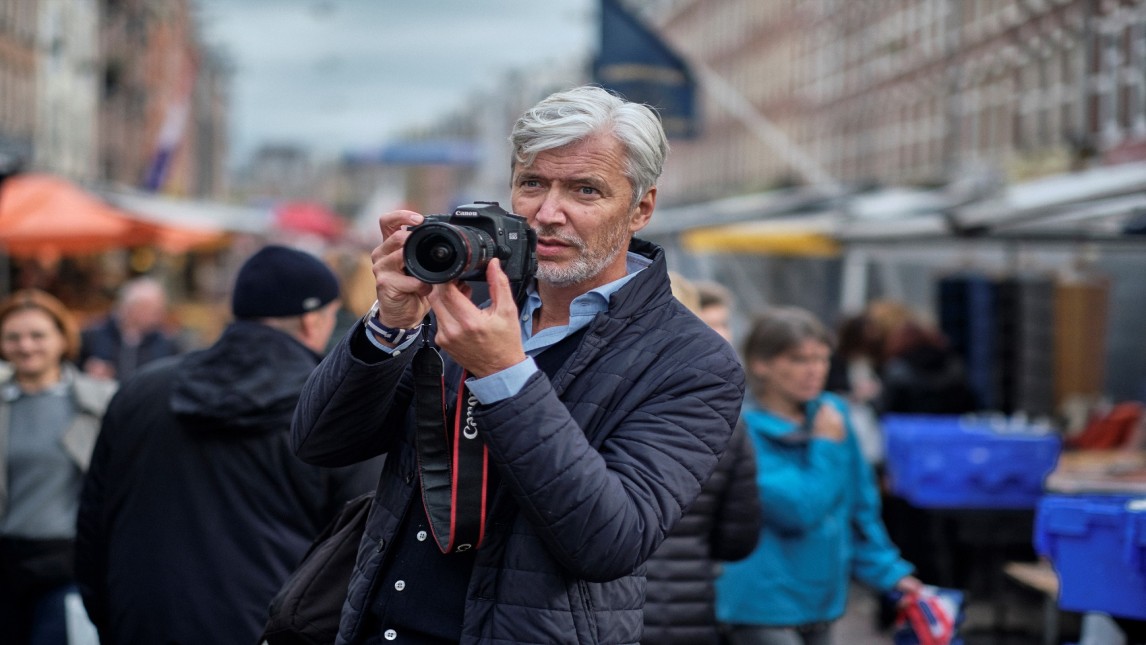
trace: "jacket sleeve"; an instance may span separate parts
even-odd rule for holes
[[[597,391],[628,392],[634,399],[622,395],[620,404],[593,412],[609,428],[590,442],[544,375],[535,373],[516,396],[475,411],[479,429],[483,427],[492,458],[525,517],[541,537],[552,557],[574,577],[592,581],[607,581],[630,573],[647,559],[681,517],[682,511],[694,500],[724,450],[737,419],[743,395],[743,374],[730,349],[727,354],[716,352],[685,364],[662,362],[638,375],[601,374],[594,378]],[[623,380],[634,381],[631,387],[619,388]]]
[[[77,586],[90,619],[101,633],[107,628],[107,533],[105,487],[106,474],[105,467],[111,456],[110,434],[101,430],[94,448],[89,467],[84,479],[77,516],[74,569]],[[102,428],[107,428],[115,424],[116,414],[116,399],[112,403],[102,421]]]
[[[713,559],[723,561],[738,561],[750,555],[757,545],[762,527],[761,509],[756,487],[756,462],[753,448],[748,441],[743,425],[738,423],[728,447],[717,467],[727,473],[727,486],[718,499],[718,505],[713,520],[710,542]]]
[[[872,470],[863,456],[851,427],[851,418],[847,416],[849,438],[847,442],[851,449],[855,476],[856,500],[852,517],[852,526],[855,546],[852,563],[852,576],[877,591],[889,591],[902,578],[912,572],[914,567],[903,559],[888,535],[881,516],[879,490]]]
[[[387,356],[369,344],[360,325],[356,325],[343,341],[334,348],[311,374],[303,388],[292,421],[291,444],[296,455],[305,462],[326,467],[348,466],[387,452],[401,439],[406,413],[412,397],[412,385],[407,372],[415,351],[404,352],[397,356]]]
[[[848,451],[845,443],[814,437],[808,442],[806,459],[794,459],[791,451],[771,439],[757,436],[755,440],[757,463],[757,480],[764,524],[786,534],[801,534],[817,526],[843,501],[847,478],[839,476],[847,466]]]

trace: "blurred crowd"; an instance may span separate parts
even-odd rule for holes
[[[45,289],[21,288],[0,302],[0,355],[4,378],[0,406],[0,638],[5,643],[95,643],[100,632],[119,619],[107,609],[128,601],[153,624],[214,621],[219,632],[234,634],[234,642],[253,642],[263,625],[266,603],[315,537],[347,500],[373,488],[380,464],[375,460],[348,469],[321,469],[298,462],[289,449],[286,430],[301,386],[336,333],[342,334],[374,295],[367,254],[336,252],[324,260],[292,248],[270,244],[247,259],[232,283],[229,321],[216,341],[205,345],[187,344],[161,279],[142,275],[122,282],[111,309],[81,327],[79,314]],[[160,642],[162,637],[143,628],[117,636],[118,642]]]
[[[406,209],[380,214],[378,246],[324,256],[277,242],[250,248],[228,282],[212,341],[189,344],[159,274],[123,280],[107,313],[85,322],[48,289],[18,288],[0,306],[0,630],[4,643],[280,643],[267,618],[308,616],[313,607],[271,605],[292,584],[316,587],[312,600],[334,624],[319,642],[619,642],[754,645],[829,645],[851,641],[839,625],[857,582],[881,601],[876,631],[920,638],[920,615],[939,616],[942,638],[925,641],[950,645],[960,608],[954,590],[995,603],[1000,559],[1035,560],[1028,528],[984,556],[965,518],[910,503],[890,478],[889,415],[940,415],[950,420],[987,408],[971,385],[961,356],[929,314],[895,301],[877,300],[835,322],[779,301],[746,313],[726,286],[670,272],[663,248],[634,237],[652,218],[667,141],[656,112],[591,85],[552,94],[514,123],[512,208],[458,207],[453,224]],[[1076,444],[1108,445],[1108,416],[1072,435]],[[298,564],[332,549],[345,569],[316,572]],[[338,521],[350,501],[365,499],[369,509],[347,533]],[[1118,447],[1141,448],[1141,414],[1118,434]],[[989,525],[1004,516],[984,512],[974,520]]]
[[[291,456],[284,434],[299,388],[326,349],[362,318],[375,294],[370,262],[365,253],[338,253],[321,260],[301,251],[270,245],[246,261],[232,286],[232,319],[218,341],[206,348],[182,346],[162,282],[147,275],[124,281],[110,310],[84,327],[60,300],[40,289],[21,289],[0,302],[0,351],[6,376],[0,392],[0,474],[0,621],[8,642],[75,642],[79,591],[95,624],[107,625],[109,601],[119,595],[160,623],[213,617],[248,643],[259,633],[266,603],[340,504],[373,486],[381,463],[371,461],[342,473],[305,466]],[[972,553],[935,542],[936,518],[887,493],[880,419],[886,413],[964,414],[981,410],[957,354],[928,315],[891,300],[874,301],[830,328],[808,311],[779,305],[750,317],[744,339],[733,339],[731,320],[741,315],[733,293],[718,283],[673,275],[673,295],[727,341],[738,344],[750,387],[739,428],[703,494],[649,563],[644,637],[648,643],[830,643],[833,623],[843,613],[853,578],[880,595],[884,605],[876,630],[888,630],[901,602],[929,583],[964,587],[974,581],[946,575],[937,558],[956,558],[955,569],[965,574],[976,568]],[[1121,446],[1139,446],[1143,436],[1140,409],[1122,407],[1114,417]],[[115,569],[151,552],[150,571],[129,574]],[[189,422],[202,430],[186,444],[173,429]],[[799,624],[799,630],[761,628],[761,615],[778,624]],[[161,633],[141,627],[130,642],[145,642]],[[1090,435],[1109,443],[1114,433],[1090,428]],[[165,584],[174,574],[185,581],[174,590]],[[205,613],[187,612],[186,603],[201,604]],[[103,424],[101,449],[92,454]]]

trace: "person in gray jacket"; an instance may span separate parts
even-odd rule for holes
[[[9,377],[0,382],[0,643],[67,643],[67,595],[75,593],[73,558],[76,537],[75,526],[84,474],[88,469],[104,412],[117,384],[83,375],[73,363],[80,346],[79,325],[65,305],[47,292],[23,288],[0,302],[0,355],[8,364]]]
[[[593,86],[554,93],[526,112],[513,127],[512,207],[537,232],[537,272],[519,305],[499,259],[489,260],[485,273],[491,296],[487,307],[474,306],[461,283],[426,284],[403,272],[403,246],[423,215],[401,210],[380,216],[383,241],[372,253],[379,302],[309,378],[296,411],[292,435],[297,455],[315,464],[343,465],[383,452],[388,455],[343,608],[338,643],[637,643],[641,637],[646,561],[696,498],[730,439],[744,393],[743,373],[731,347],[672,297],[663,250],[633,237],[652,218],[667,143],[656,113]],[[435,503],[441,463],[417,456],[415,395],[425,396],[426,382],[415,388],[413,369],[426,355],[421,345],[431,339],[445,352],[445,400],[429,407],[444,410],[448,429],[464,424],[454,448],[468,450],[480,438],[489,472],[484,486],[452,488],[459,497],[485,491],[477,542],[458,543]],[[419,327],[432,312],[430,328]]]

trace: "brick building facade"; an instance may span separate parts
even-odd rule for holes
[[[1011,181],[1092,165],[1146,159],[1146,0],[823,0],[727,0],[678,2],[658,18],[660,31],[686,57],[703,63],[738,91],[783,134],[837,180],[850,183],[939,185],[984,172]],[[677,143],[664,183],[669,202],[694,201],[804,182],[787,159],[757,138],[705,91],[701,90],[702,137]]]

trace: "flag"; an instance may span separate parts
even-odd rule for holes
[[[160,190],[165,182],[173,158],[182,140],[189,114],[189,106],[184,100],[168,107],[165,116],[164,120],[158,135],[155,149],[146,171],[143,188],[149,192],[156,192]]]
[[[600,50],[592,68],[595,82],[631,101],[648,104],[658,110],[667,136],[677,138],[694,137],[697,132],[694,77],[685,60],[671,49],[657,33],[620,5],[619,0],[601,0]]]
[[[172,164],[180,146],[183,142],[190,117],[192,100],[197,70],[197,64],[193,55],[186,55],[174,63],[180,66],[177,84],[165,108],[164,117],[156,138],[151,157],[142,179],[144,190],[150,192],[160,192],[166,182]]]

